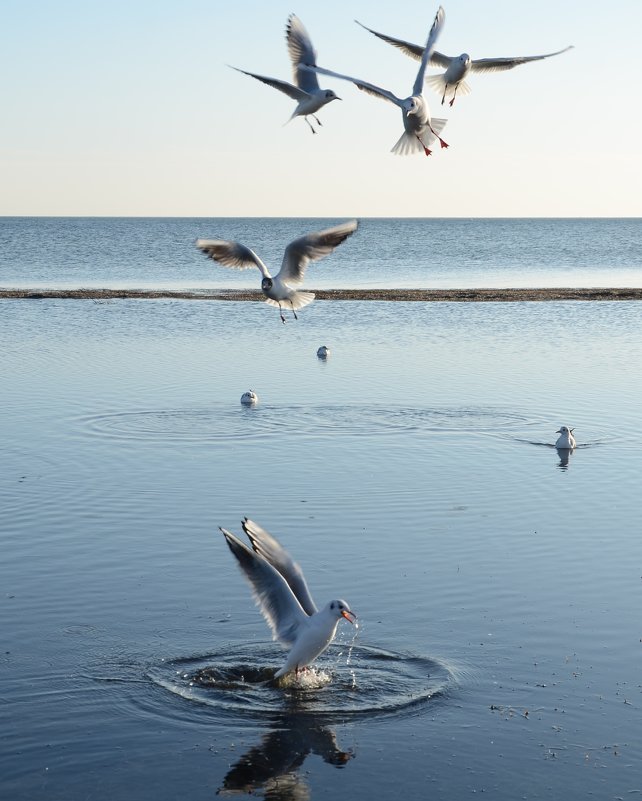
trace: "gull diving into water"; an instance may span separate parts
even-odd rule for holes
[[[297,674],[325,651],[334,638],[339,620],[344,618],[354,625],[356,617],[344,600],[329,601],[323,609],[318,610],[310,594],[301,568],[275,538],[246,517],[241,524],[250,542],[251,549],[235,536],[224,528],[220,529],[252,590],[253,596],[272,632],[273,638],[290,650],[284,664],[275,674],[275,679],[293,671]]]
[[[423,90],[426,68],[433,52],[435,43],[441,31],[445,18],[445,12],[440,5],[429,34],[421,59],[421,64],[415,80],[411,96],[402,99],[387,90],[370,83],[316,66],[308,65],[309,69],[321,74],[350,81],[363,91],[393,103],[401,109],[405,132],[393,147],[391,152],[400,155],[405,155],[423,151],[427,157],[431,152],[429,145],[438,138],[442,148],[447,148],[448,144],[439,136],[447,121],[443,119],[431,118],[429,107],[423,96]]]
[[[566,426],[562,425],[555,433],[559,433],[560,435],[555,444],[556,449],[574,449],[576,446],[576,441],[573,435],[574,429],[570,429]]]
[[[298,116],[303,116],[313,133],[317,132],[307,117],[312,116],[320,127],[322,124],[315,113],[332,101],[341,99],[331,90],[324,90],[319,87],[318,79],[314,73],[302,67],[302,64],[316,65],[316,53],[307,30],[295,15],[291,14],[288,19],[286,30],[286,38],[294,76],[294,84],[232,67],[236,70],[252,77],[284,93],[298,103],[288,122]]]
[[[447,56],[434,50],[428,62],[428,66],[446,68],[446,72],[442,74],[427,76],[426,81],[435,91],[442,94],[442,106],[446,97],[450,97],[449,106],[453,105],[457,94],[466,95],[470,93],[470,87],[464,79],[472,72],[477,73],[505,71],[529,62],[545,59],[566,52],[574,46],[570,46],[558,51],[541,55],[514,57],[471,59],[467,52],[455,57]],[[393,45],[412,58],[422,61],[424,53],[424,48],[418,45],[377,32],[355,20],[362,27],[381,39]]]
[[[263,276],[261,288],[268,304],[279,308],[281,320],[285,322],[282,305],[290,307],[297,320],[296,311],[312,302],[315,297],[314,293],[297,290],[303,280],[305,271],[310,262],[317,261],[328,255],[357,229],[358,223],[355,219],[328,229],[308,234],[290,243],[285,250],[280,272],[272,277],[265,264],[253,250],[236,241],[199,239],[196,243],[197,247],[210,258],[224,266],[240,270],[256,266]]]

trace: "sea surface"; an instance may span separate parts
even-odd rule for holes
[[[497,799],[630,799],[642,794],[642,405],[642,306],[639,302],[427,303],[316,301],[284,325],[275,310],[260,302],[136,300],[3,299],[0,307],[0,797],[17,801],[209,799],[223,797],[290,799],[492,798]],[[144,282],[197,287],[219,271],[178,244],[208,234],[233,235],[277,254],[283,241],[327,221],[135,221],[1,220],[4,285],[71,285],[137,283],[136,258]],[[240,533],[246,515],[277,536],[301,564],[317,604],[343,597],[359,616],[356,630],[347,623],[301,687],[276,688],[269,679],[283,659],[218,528]],[[535,251],[505,240],[501,257],[483,256],[490,273],[543,286],[538,276],[601,275],[635,269],[633,244],[624,259],[622,243],[641,234],[635,221],[497,221],[509,231],[539,231],[541,266],[526,266]],[[308,275],[354,270],[345,286],[393,286],[393,266],[410,286],[422,272],[461,287],[475,276],[471,246],[466,269],[452,256],[446,262],[411,235],[423,221],[364,221],[360,231]],[[578,226],[603,235],[591,267],[562,265],[544,230]],[[430,221],[437,252],[466,251],[467,225],[479,242],[483,221]],[[579,447],[570,455],[552,447],[561,423],[574,428]],[[241,407],[240,395],[251,387],[260,397],[255,408]],[[332,349],[327,362],[315,356],[323,343]],[[394,240],[380,232],[386,228],[407,233]],[[377,266],[379,247],[390,257]]]
[[[359,232],[327,259],[311,265],[306,277],[307,287],[332,288],[642,287],[642,219],[361,219]],[[291,240],[342,221],[338,219],[144,218],[0,218],[0,287],[82,287],[187,289],[260,286],[258,272],[228,270],[208,260],[193,246],[197,238],[219,238],[240,241],[255,250],[274,274],[280,267],[284,248]]]

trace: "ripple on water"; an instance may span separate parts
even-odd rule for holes
[[[288,677],[280,681],[273,679],[276,668],[264,666],[274,662],[274,646],[254,643],[223,652],[168,661],[150,669],[147,674],[155,684],[190,701],[215,709],[217,714],[237,717],[266,718],[285,712],[292,716],[336,717],[340,718],[402,713],[426,704],[432,699],[442,696],[457,683],[455,669],[439,659],[390,652],[363,646],[340,647],[332,646],[326,653],[324,667],[307,670],[299,679]]]
[[[273,407],[263,405],[252,408],[233,406],[199,409],[163,409],[105,413],[81,418],[81,424],[90,435],[123,440],[136,440],[198,442],[214,442],[244,439],[256,440],[277,434],[301,437],[344,434],[355,436],[368,436],[403,433],[442,432],[446,431],[487,433],[521,427],[530,421],[524,416],[509,410],[484,407],[428,408],[373,405],[295,406]]]

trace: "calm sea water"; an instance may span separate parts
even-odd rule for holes
[[[216,793],[277,799],[465,798],[484,792],[495,799],[630,798],[642,792],[642,655],[641,420],[642,308],[637,302],[494,304],[315,302],[285,326],[265,303],[152,301],[1,300],[0,469],[0,795],[8,800],[212,798]],[[217,528],[238,531],[246,514],[277,535],[301,563],[317,602],[344,596],[359,615],[359,631],[342,624],[337,645],[318,661],[332,681],[318,690],[282,692],[260,681],[283,661]],[[580,447],[567,459],[552,446],[560,423],[574,426]],[[87,239],[86,261],[104,265],[110,258]],[[242,408],[239,396],[250,387],[261,397],[256,409]],[[321,343],[333,350],[325,364],[315,357]],[[47,257],[43,244],[33,255],[44,268]],[[199,683],[205,669],[215,685]]]
[[[401,287],[420,288],[642,286],[642,219],[491,219],[363,219],[359,232],[328,259],[311,266],[305,283],[318,288]],[[253,219],[11,218],[0,218],[0,286],[41,287],[65,286],[206,288],[259,285],[256,275],[227,270],[205,259],[193,246],[197,237],[236,239],[255,249],[274,272],[280,265],[284,247],[296,237],[340,221],[324,219]]]

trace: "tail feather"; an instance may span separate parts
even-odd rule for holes
[[[445,86],[445,73],[427,76],[425,79],[425,83],[429,85],[436,93],[443,95]],[[445,97],[452,97],[455,93],[455,87],[457,86],[456,91],[457,95],[467,95],[471,93],[471,88],[467,82],[462,80],[458,84],[448,84],[445,93]]]
[[[392,148],[391,152],[397,155],[410,155],[424,150],[423,146],[415,134],[413,133],[404,132],[402,135]]]
[[[265,302],[273,307],[277,307],[281,306],[282,309],[291,309],[298,310],[310,304],[315,299],[315,294],[311,292],[300,291],[294,293],[291,297],[285,300],[279,301],[272,300],[271,298],[266,298]]]

